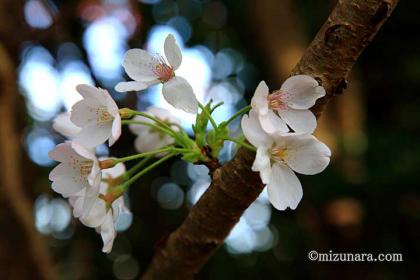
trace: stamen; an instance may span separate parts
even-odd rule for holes
[[[97,108],[96,107],[95,113],[97,117],[96,118],[96,122],[99,126],[99,124],[103,124],[111,121],[114,119],[112,115],[110,114],[105,106],[101,106]]]
[[[288,152],[286,147],[274,147],[271,152],[272,154],[272,158],[277,161],[284,162],[284,161],[287,156]]]
[[[269,95],[268,94],[268,99],[269,107],[274,110],[285,109],[287,106],[284,102],[287,93],[281,90],[278,90]]]
[[[157,60],[158,60],[158,62],[154,67],[152,70],[155,75],[159,77],[157,78],[162,82],[166,82],[173,78],[175,74],[172,67],[168,65],[162,56],[159,56]]]

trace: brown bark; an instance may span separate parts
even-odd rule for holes
[[[215,171],[213,183],[193,208],[184,222],[176,231],[172,233],[163,247],[156,252],[149,268],[143,276],[143,279],[192,279],[199,270],[218,247],[223,244],[225,238],[249,205],[256,199],[263,188],[257,174],[251,171],[250,167],[253,160],[253,154],[244,150],[240,150],[233,160]],[[319,116],[328,100],[346,88],[346,77],[360,54],[369,43],[395,7],[399,0],[340,0],[325,23],[291,74],[305,74],[315,77],[325,87],[327,94],[312,110]]]

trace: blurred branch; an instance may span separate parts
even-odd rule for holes
[[[0,152],[2,165],[0,180],[2,190],[2,194],[10,204],[18,220],[25,231],[32,258],[38,267],[43,279],[56,279],[55,269],[45,242],[36,229],[33,213],[32,204],[25,192],[22,178],[21,167],[21,138],[16,130],[16,100],[19,95],[16,84],[15,68],[12,61],[4,48],[0,44],[0,118],[2,121],[0,128]]]
[[[172,233],[163,247],[157,251],[143,279],[192,279],[195,275],[217,248],[223,244],[225,238],[247,208],[258,196],[264,187],[260,182],[258,174],[253,172],[250,167],[254,157],[252,153],[241,149],[232,161],[215,171],[212,184],[192,209],[184,222],[176,231]],[[340,0],[325,23],[292,72],[294,74],[305,74],[310,75],[318,79],[326,89],[327,95],[313,109],[316,115],[320,115],[325,105],[333,96],[342,92],[346,87],[346,79],[349,72],[362,51],[367,46],[396,6],[398,0]]]

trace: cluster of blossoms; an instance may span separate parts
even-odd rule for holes
[[[127,74],[133,81],[117,83],[115,90],[122,92],[143,90],[158,83],[163,83],[162,93],[165,99],[175,108],[196,115],[196,122],[193,126],[194,137],[190,137],[180,124],[180,120],[164,109],[156,107],[150,107],[143,112],[125,108],[119,108],[107,90],[87,85],[78,85],[76,88],[83,98],[73,105],[71,112],[59,114],[54,121],[53,128],[69,139],[50,152],[49,156],[60,163],[51,172],[49,177],[52,182],[52,189],[67,199],[73,208],[73,214],[82,224],[96,229],[102,236],[104,252],[110,252],[116,233],[116,224],[120,214],[129,211],[124,200],[124,195],[131,185],[146,173],[172,157],[177,156],[188,162],[207,165],[211,170],[218,166],[218,158],[225,141],[231,141],[256,152],[256,158],[252,169],[260,172],[262,180],[268,187],[270,201],[277,209],[295,208],[302,197],[302,188],[293,171],[305,174],[315,174],[322,171],[328,165],[330,153],[328,148],[311,135],[316,126],[316,119],[308,109],[315,104],[316,99],[326,94],[313,78],[306,76],[295,76],[288,79],[279,91],[270,94],[264,82],[259,85],[252,100],[252,105],[243,108],[226,121],[217,124],[211,115],[222,103],[213,105],[211,100],[205,105],[198,102],[191,86],[184,78],[175,75],[175,71],[182,63],[182,53],[173,35],[169,35],[164,42],[165,57],[151,54],[141,49],[132,49],[126,52],[123,66]],[[97,146],[107,142],[110,147],[119,139],[123,125],[128,125],[131,132],[137,136],[134,142],[134,146],[138,153],[120,158],[97,158],[95,151]],[[245,137],[256,149],[242,140],[230,137],[229,125],[233,120],[250,110],[249,115],[245,115],[242,120],[242,127]],[[124,164],[129,161],[135,162],[128,170]],[[289,127],[295,132],[289,132]]]
[[[312,135],[317,123],[314,114],[309,110],[315,103],[317,99],[325,95],[325,91],[312,76],[298,75],[289,78],[285,81],[279,90],[270,94],[266,83],[262,81],[257,88],[251,102],[252,108],[248,115],[243,116],[241,126],[246,139],[257,148],[256,157],[251,170],[259,172],[262,182],[267,185],[269,198],[273,206],[280,210],[284,210],[288,207],[292,209],[296,208],[303,195],[302,187],[299,180],[294,172],[309,175],[320,173],[326,168],[330,160],[331,152],[328,147]],[[289,132],[290,128],[295,132]]]

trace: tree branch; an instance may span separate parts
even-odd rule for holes
[[[257,173],[252,172],[251,167],[254,157],[253,153],[240,149],[234,159],[215,171],[212,184],[193,208],[184,222],[176,231],[172,233],[163,247],[157,251],[143,279],[192,279],[195,275],[217,248],[223,244],[224,240],[243,213],[258,196],[264,187]],[[375,35],[396,6],[398,0],[339,0],[333,11],[291,74],[306,74],[314,77],[325,87],[327,95],[317,103],[313,110],[318,118],[325,105],[333,96],[342,92],[346,87],[346,78],[358,57]]]

